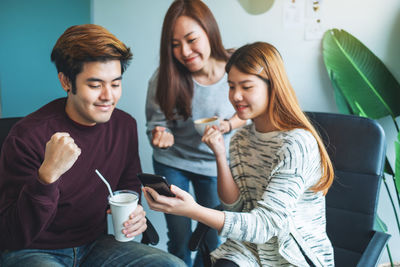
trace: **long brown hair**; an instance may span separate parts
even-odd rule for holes
[[[289,81],[285,70],[283,61],[277,49],[270,44],[262,42],[258,42],[240,47],[231,57],[226,66],[226,70],[227,74],[234,65],[240,72],[255,75],[268,82],[269,97],[268,114],[270,121],[275,128],[282,131],[291,130],[297,128],[301,128],[311,132],[318,144],[321,160],[321,167],[323,171],[321,179],[312,188],[313,192],[323,191],[325,195],[334,180],[334,172],[332,164],[324,145],[319,135],[307,117],[301,109],[294,91]]]
[[[213,15],[207,6],[201,0],[176,0],[170,6],[165,16],[163,24],[160,48],[160,63],[158,72],[158,76],[156,98],[161,108],[167,119],[172,120],[177,115],[181,115],[185,120],[191,116],[191,105],[193,94],[193,83],[191,74],[189,70],[174,58],[172,48],[173,30],[177,19],[181,16],[186,16],[195,20],[203,29],[207,35],[210,43],[211,53],[210,57],[220,60],[228,61],[228,54],[223,46],[221,37],[217,23]]]

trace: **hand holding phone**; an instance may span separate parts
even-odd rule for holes
[[[165,177],[160,175],[145,173],[138,173],[137,175],[143,186],[147,186],[153,188],[158,194],[170,197],[175,197],[175,194],[170,190],[170,186],[167,181]]]

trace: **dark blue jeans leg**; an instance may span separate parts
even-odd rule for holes
[[[114,237],[110,235],[105,235],[95,241],[95,242],[91,249],[81,261],[79,266],[84,267],[111,267],[115,266],[120,267],[157,267],[161,266],[170,267],[182,267],[186,266],[183,261],[168,253],[158,249],[134,241],[124,242],[116,241]]]
[[[205,176],[182,170],[165,165],[153,160],[153,164],[155,173],[166,177],[169,183],[177,186],[186,191],[189,191],[189,182],[192,182],[197,202],[201,205],[212,208],[219,204],[219,199],[217,193],[217,188],[216,177]],[[168,230],[168,251],[171,253],[184,260],[188,267],[192,266],[191,258],[190,257],[191,253],[188,248],[188,244],[192,233],[191,224],[191,220],[185,217],[165,214]],[[214,250],[219,244],[218,232],[212,229],[207,235],[205,241],[210,249],[210,251]],[[194,265],[196,267],[203,267],[202,257],[200,253],[197,253]]]
[[[194,177],[192,180],[194,191],[197,201],[200,205],[211,208],[213,208],[220,204],[220,202],[217,191],[217,177],[201,176],[197,175],[197,177]],[[217,231],[213,229],[209,229],[209,230],[205,237],[204,241],[207,245],[210,251],[210,252],[214,250],[219,246],[220,242]],[[199,267],[203,266],[203,257],[201,253],[197,253],[194,264],[195,267]]]
[[[5,251],[1,253],[0,266],[5,267],[27,267],[25,266],[34,267],[56,267],[73,266],[74,262],[74,251],[71,247],[67,249],[48,250],[34,249],[27,249],[12,251]]]
[[[161,266],[170,267],[186,267],[185,263],[178,258],[166,252],[134,241],[126,242],[120,242],[115,240],[114,236],[108,235],[103,235],[95,241],[89,244],[78,247],[63,249],[48,250],[34,249],[27,249],[15,251],[6,251],[1,254],[2,261],[0,266],[5,267],[63,267],[67,266],[88,267],[157,267]]]
[[[191,252],[188,248],[189,240],[192,232],[191,227],[191,219],[186,217],[167,214],[165,214],[166,221],[168,230],[167,235],[169,240],[167,243],[168,251],[172,254],[183,260],[187,266],[192,267]],[[189,179],[179,170],[165,165],[157,162],[153,159],[153,164],[155,173],[166,177],[168,182],[177,186],[186,191],[190,190],[189,189]]]

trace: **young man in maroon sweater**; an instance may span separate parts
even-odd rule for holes
[[[67,97],[55,100],[19,121],[10,132],[3,145],[0,161],[0,237],[1,266],[184,266],[183,262],[167,253],[136,242],[118,242],[113,237],[106,234],[107,226],[106,216],[108,190],[95,172],[97,168],[107,178],[113,190],[129,189],[140,193],[140,183],[135,175],[141,170],[138,148],[137,128],[135,119],[115,107],[121,95],[121,84],[122,76],[132,57],[130,50],[113,35],[101,26],[87,24],[68,28],[58,40],[53,49],[50,59],[55,63],[62,88],[67,92]],[[141,234],[146,228],[145,212],[139,204],[125,224],[124,234],[129,237]]]

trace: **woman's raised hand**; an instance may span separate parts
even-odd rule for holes
[[[173,134],[167,131],[165,127],[160,126],[156,126],[152,131],[152,142],[153,146],[160,148],[165,148],[163,149],[170,147],[174,144],[174,138]]]
[[[217,126],[207,126],[204,134],[202,138],[202,141],[207,144],[214,153],[217,158],[220,157],[226,157],[226,152],[225,147],[224,138],[221,132]]]

